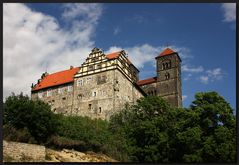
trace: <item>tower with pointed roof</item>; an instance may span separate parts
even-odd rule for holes
[[[166,99],[170,104],[175,106],[178,107],[182,107],[182,101],[181,80],[181,60],[177,52],[176,52],[169,48],[167,48],[159,54],[155,59],[156,59],[156,71],[157,75],[156,86],[157,95],[162,97]]]

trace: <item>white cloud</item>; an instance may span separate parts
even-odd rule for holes
[[[13,3],[5,3],[3,6],[3,90],[3,96],[6,97],[12,92],[18,93],[22,91],[26,94],[30,95],[30,87],[32,83],[36,83],[39,78],[46,69],[50,73],[56,72],[62,70],[68,69],[71,65],[76,66],[80,66],[94,46],[94,41],[92,40],[98,21],[102,14],[103,6],[100,4],[67,4],[62,6],[63,11],[62,18],[65,22],[67,26],[61,27],[55,17],[31,10],[30,8],[23,4]],[[121,48],[120,46],[112,46],[106,52],[112,52],[124,49],[128,54],[129,58],[138,68],[142,68],[147,62],[155,66],[155,57],[166,47],[160,46],[153,46],[146,43],[141,45],[137,45],[132,47]],[[178,52],[181,58],[185,59],[190,57],[190,50],[183,47],[171,46],[172,49]]]
[[[223,21],[226,22],[234,22],[236,19],[236,3],[223,3],[221,6],[222,9],[224,13],[224,17]]]
[[[208,84],[210,82],[214,82],[214,81],[222,79],[223,75],[223,72],[221,68],[217,68],[209,70],[206,71],[206,75],[201,76],[199,77],[200,81],[204,84]]]
[[[37,80],[46,69],[46,64],[48,63],[47,71],[51,73],[61,70],[68,69],[70,65],[79,66],[85,59],[94,45],[92,38],[99,18],[102,12],[102,6],[98,4],[69,4],[63,7],[63,18],[67,20],[71,19],[72,21],[68,22],[69,28],[60,28],[57,19],[51,16],[39,12],[33,11],[24,4],[10,3],[5,3],[3,6],[3,90],[3,96],[6,97],[12,92],[18,93],[22,91],[26,94],[30,94],[30,87],[32,82],[36,83]]]
[[[187,65],[182,65],[182,72],[186,72],[195,73],[203,72],[204,70],[205,69],[201,66],[194,68],[196,67],[190,67]]]
[[[204,84],[208,84],[209,78],[208,76],[200,76],[199,78],[202,83]]]
[[[183,101],[189,96],[186,95],[182,95],[182,101]]]
[[[186,81],[191,79],[192,75],[191,73],[188,74],[182,79]]]
[[[122,47],[114,46],[110,47],[106,52],[106,54],[109,53],[122,50],[125,50],[129,57],[129,58],[137,68],[143,68],[145,64],[149,62],[155,67],[155,57],[156,57],[167,47],[161,46],[156,47],[146,43],[144,44],[131,47],[127,47],[123,48]],[[181,58],[190,58],[189,54],[188,56],[189,49],[182,47],[172,46],[169,48],[171,48],[178,53]]]
[[[214,68],[216,69],[208,70],[205,72],[207,73],[210,78],[211,76],[211,79],[216,80],[220,80],[223,76],[222,69],[220,68]]]

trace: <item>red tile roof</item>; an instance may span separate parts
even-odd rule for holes
[[[106,55],[106,58],[110,59],[114,59],[118,58],[121,52],[122,51],[118,51],[118,52],[111,53]],[[126,56],[128,64],[132,64],[132,63]]]
[[[74,80],[74,75],[81,69],[78,67],[76,67],[68,70],[66,70],[62,71],[51,74],[50,74],[46,76],[41,80],[39,84],[35,84],[37,85],[32,88],[32,91],[34,91],[45,88],[59,85],[71,82],[75,81]]]
[[[157,58],[161,56],[169,55],[177,52],[175,52],[175,51],[169,48],[167,48],[163,50],[159,55],[160,56],[155,57]]]
[[[106,58],[110,59],[114,59],[119,57],[121,51],[116,52],[112,53],[106,55]]]
[[[140,86],[153,83],[157,81],[157,77],[150,77],[152,78],[148,78],[143,80],[140,80],[136,83]]]

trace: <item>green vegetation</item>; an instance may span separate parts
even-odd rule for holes
[[[236,120],[231,107],[224,99],[215,92],[207,92],[205,93],[197,93],[193,102],[189,108],[178,108],[172,107],[160,97],[148,97],[139,99],[136,105],[127,105],[118,113],[112,116],[109,122],[98,119],[98,120],[85,117],[73,116],[65,116],[53,114],[50,110],[50,106],[40,100],[32,101],[26,96],[21,95],[17,96],[13,95],[7,98],[4,104],[4,124],[3,128],[4,134],[4,139],[9,140],[43,144],[49,147],[60,149],[64,148],[73,149],[81,151],[88,151],[101,152],[121,161],[146,162],[218,162],[236,162]]]

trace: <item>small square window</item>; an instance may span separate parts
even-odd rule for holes
[[[68,86],[68,92],[71,92],[73,88],[72,86]]]
[[[83,86],[83,80],[78,80],[77,82],[77,86]]]
[[[53,96],[52,95],[51,90],[48,90],[47,93],[47,97]]]

